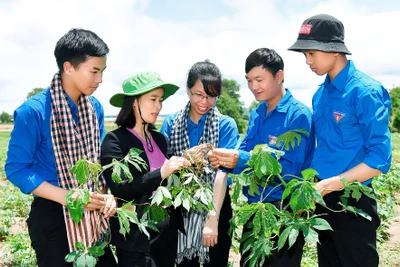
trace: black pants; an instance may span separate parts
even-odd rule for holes
[[[117,250],[118,264],[119,267],[174,267],[177,251],[178,234],[177,217],[176,212],[170,209],[170,215],[156,225],[159,231],[157,232],[148,229],[150,234],[149,247],[149,251],[140,251],[136,246],[130,246],[134,249],[139,251],[131,251],[116,246]]]
[[[232,217],[231,201],[228,188],[226,192],[223,204],[221,209],[218,226],[218,243],[215,247],[210,247],[209,252],[210,261],[202,265],[205,267],[226,267],[229,259],[229,253],[232,241],[231,236],[228,232],[230,226],[229,222]],[[190,259],[184,258],[182,262],[177,267],[196,267],[200,266],[198,257]]]
[[[156,264],[157,267],[174,267],[177,254],[178,235],[177,216],[176,211],[170,211],[170,216],[166,217],[163,221],[158,223],[157,226],[160,232],[156,233],[153,232],[151,237],[150,244],[150,255]]]
[[[348,204],[362,210],[371,216],[372,221],[369,221],[360,216],[347,212],[333,212],[324,208],[319,205],[317,207],[316,214],[327,214],[321,217],[326,219],[334,231],[319,231],[318,258],[319,266],[324,267],[345,267],[349,266],[356,267],[377,267],[379,264],[379,257],[376,248],[376,230],[380,224],[380,220],[377,211],[377,204],[375,200],[363,195],[358,202],[351,197]],[[325,196],[324,199],[328,207],[335,210],[340,210],[343,208],[338,205],[339,197],[344,192],[333,192]]]
[[[264,260],[263,267],[270,267],[268,266],[277,267],[300,267],[303,251],[305,241],[302,232],[300,232],[295,242],[289,250],[288,247],[288,241],[278,252],[277,249],[272,251],[272,255]],[[246,261],[252,251],[250,250],[245,253],[242,252],[243,248],[244,242],[241,242],[240,247],[241,255],[240,266],[245,267],[249,267],[249,261]],[[249,228],[248,225],[253,219],[253,215],[249,220],[244,226],[242,236],[249,232],[253,231],[253,228]],[[277,201],[273,203],[279,210],[281,205],[281,201]],[[279,236],[273,239],[276,246],[278,243]],[[287,203],[284,204],[287,205]]]
[[[65,262],[64,257],[70,252],[69,249],[65,223],[61,204],[41,198],[35,198],[31,206],[31,211],[27,220],[28,228],[32,246],[35,251],[39,267],[68,267],[74,266],[70,263]],[[96,266],[109,267],[117,266],[114,256],[108,246],[106,247],[105,253],[99,260]]]
[[[118,256],[118,266],[123,267],[121,266],[128,267],[158,267],[148,252],[133,252],[124,250],[117,247],[116,251]]]

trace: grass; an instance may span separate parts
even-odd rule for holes
[[[8,148],[8,144],[10,137],[10,132],[0,132],[0,178],[3,177],[5,177],[4,166],[6,159],[6,152]]]

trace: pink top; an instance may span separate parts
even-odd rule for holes
[[[153,152],[148,151],[146,141],[134,130],[129,128],[125,128],[137,137],[142,143],[146,154],[148,158],[149,162],[150,171],[152,171],[156,169],[161,168],[164,163],[166,159],[166,158],[156,143],[152,140],[151,139],[151,143],[153,147]]]

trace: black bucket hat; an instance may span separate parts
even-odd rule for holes
[[[351,55],[351,52],[347,48],[344,43],[344,27],[341,21],[330,15],[324,14],[320,14],[311,17],[305,20],[302,25],[300,29],[297,41],[291,46],[288,50],[299,52],[306,50],[317,50],[325,52],[337,52],[346,54]]]

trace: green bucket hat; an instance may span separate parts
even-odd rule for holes
[[[129,78],[124,81],[122,86],[124,93],[118,93],[114,95],[110,98],[110,104],[116,107],[122,107],[124,100],[125,96],[138,96],[149,92],[155,89],[160,88],[164,88],[164,94],[163,99],[166,100],[170,96],[174,94],[179,88],[179,87],[173,84],[165,83],[162,80],[159,74],[155,72],[143,72],[145,73],[140,73],[134,76]]]

